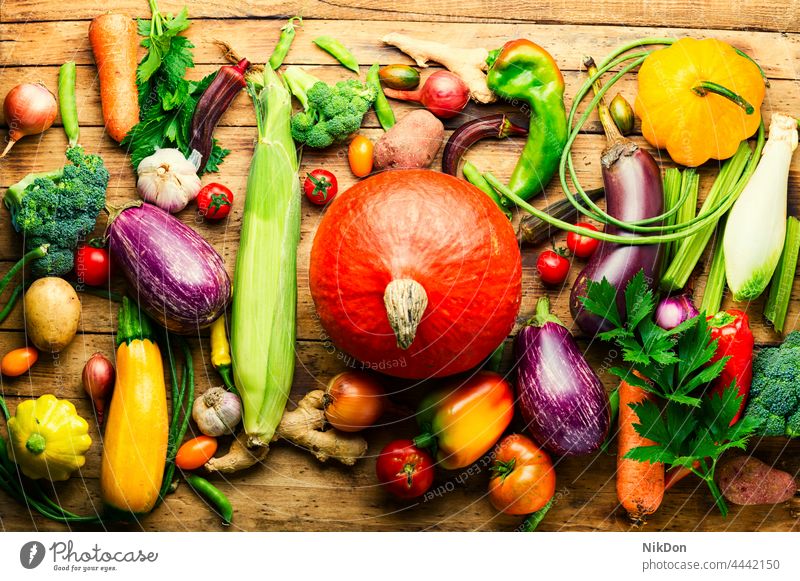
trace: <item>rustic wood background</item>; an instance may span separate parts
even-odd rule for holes
[[[583,78],[579,65],[586,53],[599,58],[621,43],[646,36],[713,36],[734,44],[757,59],[771,80],[763,112],[766,120],[774,110],[797,115],[800,102],[800,0],[775,1],[603,0],[590,5],[552,0],[522,0],[511,5],[497,0],[343,0],[241,1],[188,2],[197,67],[187,73],[194,79],[210,73],[223,63],[213,39],[226,39],[253,61],[267,60],[286,18],[299,13],[306,18],[287,60],[329,81],[350,75],[310,41],[323,33],[344,40],[363,65],[409,62],[399,51],[382,45],[379,38],[394,30],[457,45],[495,47],[514,37],[528,37],[550,50],[566,76],[568,102]],[[486,499],[487,469],[479,464],[465,471],[438,474],[433,500],[411,504],[395,502],[376,486],[373,457],[364,458],[355,468],[320,464],[308,454],[283,443],[274,445],[264,465],[227,479],[213,479],[229,496],[236,510],[233,530],[514,530],[520,519],[496,514]],[[0,6],[0,96],[22,81],[42,81],[55,91],[58,65],[71,58],[78,63],[78,98],[82,145],[102,154],[112,174],[108,197],[113,205],[136,197],[133,173],[124,152],[104,134],[95,69],[87,37],[89,20],[110,7],[136,17],[150,18],[145,0],[58,2],[51,0],[4,0]],[[79,382],[85,359],[98,350],[112,357],[116,306],[84,294],[81,335],[58,357],[43,356],[29,375],[15,380],[2,377],[2,391],[12,410],[23,399],[49,393],[72,400],[84,418],[93,414]],[[558,461],[558,499],[541,530],[628,530],[630,526],[617,506],[614,484],[614,455],[599,455]],[[733,508],[727,520],[719,516],[705,487],[688,478],[667,494],[662,507],[646,526],[646,530],[797,530],[800,498],[779,506]],[[225,182],[238,196],[228,221],[210,226],[198,219],[190,207],[179,216],[214,244],[233,273],[247,172],[255,133],[252,107],[243,94],[223,118],[215,136],[232,152],[219,173],[203,180]],[[298,273],[297,371],[291,399],[323,384],[346,365],[342,354],[329,347],[313,310],[307,276],[310,243],[323,212],[304,202]],[[25,137],[0,165],[0,188],[4,189],[28,173],[62,165],[66,140],[59,122],[41,137]],[[184,485],[154,512],[129,530],[219,530],[219,520]],[[79,514],[97,511],[100,436],[93,427],[93,444],[85,468],[67,483],[54,487],[59,501]],[[549,291],[557,314],[568,322],[568,287],[582,264],[575,263],[565,289],[544,289],[534,272],[537,249],[524,248],[524,298],[519,321],[529,316],[539,295]],[[604,141],[595,117],[575,146],[576,167],[586,187],[599,183],[598,155]],[[508,177],[522,143],[507,141],[480,144],[468,156],[480,167]],[[63,530],[62,526],[35,516],[0,493],[0,530]],[[766,439],[752,446],[755,455],[795,474],[800,471],[800,443]],[[301,172],[321,165],[335,172],[344,190],[354,182],[347,165],[345,146],[323,152],[305,151]],[[11,228],[7,211],[0,209],[0,272],[5,272],[20,255],[20,241]],[[199,393],[220,382],[207,361],[207,336],[192,337]],[[373,455],[392,438],[413,435],[413,422],[391,420],[391,425],[365,432]],[[0,353],[22,345],[26,339],[20,307],[0,327]],[[759,345],[776,344],[780,339],[762,321],[760,300],[747,307]],[[791,211],[800,212],[800,155],[795,156],[790,178]],[[448,132],[470,117],[504,109],[503,105],[478,107],[471,103],[463,115],[447,122]],[[603,371],[612,359],[600,345],[587,346],[589,360]],[[381,132],[373,113],[365,118],[363,133],[376,138]],[[618,88],[631,101],[636,94],[635,78],[627,78]],[[797,328],[800,301],[793,299],[787,327]],[[182,0],[160,0],[162,12],[178,11]],[[702,170],[702,192],[708,189],[715,167]],[[706,261],[699,265],[694,288],[702,289]],[[538,204],[562,195],[554,183]],[[393,102],[400,117],[410,106]],[[615,380],[603,372],[605,384],[611,390]]]

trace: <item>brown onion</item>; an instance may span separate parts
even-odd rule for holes
[[[336,429],[346,432],[357,432],[373,425],[382,414],[385,408],[385,394],[379,382],[371,375],[364,372],[354,371],[349,371],[338,374],[331,379],[326,390],[324,402],[326,419]]]
[[[439,118],[452,118],[461,112],[467,104],[470,98],[469,89],[460,77],[449,71],[439,71],[429,76],[421,88],[411,91],[404,91],[387,88],[383,89],[386,96],[395,99],[420,102],[432,113]]]
[[[42,83],[23,83],[11,89],[4,99],[4,109],[5,121],[9,128],[8,137],[8,144],[0,156],[0,158],[4,157],[16,142],[24,136],[38,134],[43,132],[52,126],[57,114],[57,104],[55,96]]]
[[[96,411],[98,424],[102,425],[104,411],[114,386],[115,372],[113,365],[105,355],[98,352],[91,356],[84,366],[82,376],[82,380],[85,391],[90,397]]]

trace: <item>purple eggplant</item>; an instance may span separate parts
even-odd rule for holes
[[[515,341],[515,357],[517,364],[517,388],[520,408],[529,432],[539,444],[558,455],[580,455],[593,453],[601,447],[608,433],[610,421],[609,401],[600,379],[584,358],[568,329],[549,310],[549,298],[541,297],[537,304],[535,317],[518,334]]]
[[[222,258],[206,240],[171,214],[153,205],[145,203],[126,208],[110,217],[108,232],[109,247],[116,264],[124,274],[131,288],[131,295],[156,322],[177,333],[189,334],[209,325],[223,313],[231,299],[231,284]]]
[[[622,136],[611,117],[606,105],[602,100],[598,106],[601,122],[607,137],[607,145],[601,155],[601,166],[608,214],[621,221],[630,222],[654,217],[663,213],[663,187],[660,169],[652,156],[632,141]],[[582,300],[586,295],[588,280],[600,283],[604,277],[618,290],[617,303],[620,312],[624,317],[625,310],[624,289],[632,277],[642,269],[652,289],[656,285],[660,272],[661,245],[627,245],[602,241],[597,250],[573,283],[570,299],[571,312],[576,323],[584,333],[592,336],[611,328],[604,318],[584,310]],[[635,236],[634,233],[610,225],[606,229],[607,233],[624,236]],[[591,76],[597,71],[592,60],[588,58],[585,63]]]

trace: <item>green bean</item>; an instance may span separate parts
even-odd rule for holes
[[[75,89],[76,81],[76,65],[74,61],[67,61],[60,67],[58,81],[58,94],[59,106],[63,127],[69,141],[69,146],[73,147],[78,144],[79,132],[77,106]]]
[[[212,508],[223,518],[223,525],[228,526],[232,522],[233,512],[233,508],[228,498],[217,488],[207,480],[199,476],[192,474],[186,474],[185,478],[190,487],[202,498],[207,501]]]
[[[273,70],[277,70],[283,63],[287,55],[296,34],[296,28],[302,24],[302,17],[296,16],[289,19],[288,23],[281,28],[281,33],[277,44],[269,60],[269,65]],[[298,21],[298,25],[294,25],[294,21]]]
[[[374,87],[376,91],[376,98],[373,106],[378,120],[384,130],[387,131],[395,125],[395,117],[392,109],[384,93],[380,80],[379,74],[380,66],[376,63],[371,66],[367,74],[366,81],[368,85]]]
[[[470,183],[488,195],[504,213],[507,218],[511,219],[511,213],[509,209],[502,205],[500,196],[498,194],[486,180],[482,173],[471,162],[467,161],[462,165],[462,172],[465,179]]]
[[[0,323],[5,320],[5,319],[15,306],[23,288],[23,284],[18,284],[14,289],[8,300],[6,304],[0,312]]]
[[[328,36],[322,36],[312,40],[316,45],[330,54],[340,62],[346,68],[356,73],[359,73],[359,65],[354,55],[339,41]]]

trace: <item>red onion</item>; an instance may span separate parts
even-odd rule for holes
[[[4,157],[17,141],[25,136],[42,133],[52,125],[57,115],[57,104],[55,96],[42,83],[23,83],[11,89],[4,99],[4,109],[5,121],[9,128],[8,137],[8,144],[0,156],[0,158]]]
[[[395,99],[420,102],[432,113],[439,118],[452,118],[462,111],[469,101],[469,89],[460,77],[449,71],[439,71],[428,77],[422,87],[413,91],[406,91],[384,88],[385,95]]]
[[[115,370],[112,363],[101,353],[95,353],[87,361],[83,370],[82,379],[83,385],[86,392],[90,397],[95,408],[99,425],[102,425],[104,411],[108,400],[112,392],[115,379]]]
[[[685,294],[676,296],[666,297],[658,305],[655,316],[656,324],[666,330],[671,330],[687,320],[695,317],[699,314],[689,295]]]

